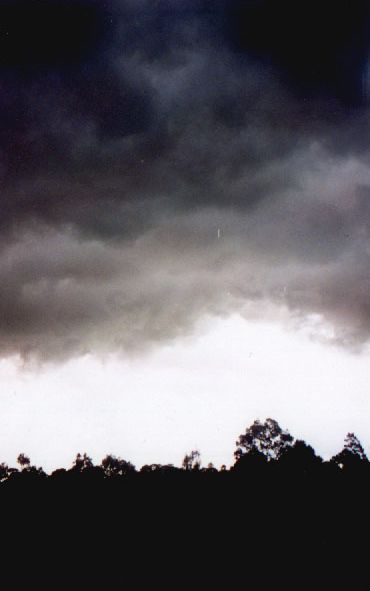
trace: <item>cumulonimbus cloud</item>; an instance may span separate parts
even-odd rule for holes
[[[21,353],[43,357],[63,357],[90,351],[121,349],[135,351],[184,334],[204,315],[245,311],[251,302],[283,307],[296,317],[318,315],[333,327],[333,341],[353,345],[365,343],[369,337],[370,176],[367,122],[365,3],[356,1],[348,14],[342,5],[332,8],[342,33],[329,33],[325,10],[316,26],[320,55],[310,45],[306,27],[315,22],[316,3],[307,3],[308,20],[305,26],[289,1],[280,4],[280,13],[272,2],[158,2],[108,2],[104,7],[92,1],[34,3],[35,11],[22,2],[1,4],[0,9],[11,34],[0,69],[1,91],[0,175],[1,179],[0,266],[0,349],[3,354]],[[73,25],[71,38],[52,37],[56,7],[60,18]],[[292,25],[283,17],[290,13]]]

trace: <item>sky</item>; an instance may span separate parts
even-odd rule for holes
[[[297,437],[306,437],[323,455],[336,452],[348,430],[355,430],[368,448],[370,441],[365,425],[370,413],[365,381],[370,331],[369,3],[364,0],[314,0],[297,3],[292,0],[34,0],[0,1],[0,303],[1,459],[11,461],[22,450],[47,467],[70,463],[76,451],[87,451],[98,460],[108,451],[140,463],[179,462],[185,453],[198,446],[207,461],[231,463],[236,436],[254,419],[273,415]]]

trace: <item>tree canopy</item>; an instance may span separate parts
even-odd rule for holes
[[[282,429],[276,420],[268,418],[262,423],[260,420],[255,420],[250,427],[246,429],[245,433],[240,435],[236,443],[237,449],[234,454],[235,458],[238,460],[244,455],[253,451],[262,453],[268,461],[273,460],[277,460],[285,449],[293,444],[293,438],[288,431]]]

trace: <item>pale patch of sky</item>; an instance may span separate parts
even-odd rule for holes
[[[232,464],[236,438],[254,419],[275,418],[297,438],[303,438],[326,458],[341,450],[346,432],[354,430],[369,452],[370,436],[368,429],[370,406],[367,353],[356,354],[312,340],[307,325],[295,331],[274,323],[246,320],[235,314],[227,319],[208,319],[193,336],[159,348],[143,356],[129,359],[112,355],[103,359],[87,356],[57,365],[50,364],[36,368],[23,368],[19,359],[11,358],[0,362],[0,460],[14,465],[19,452],[27,453],[33,462],[49,471],[57,467],[70,466],[77,452],[87,452],[98,463],[106,453],[113,453],[140,465],[154,462],[180,464],[184,455],[192,449],[199,449],[204,465],[211,461],[217,466]]]

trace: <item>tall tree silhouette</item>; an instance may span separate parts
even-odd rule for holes
[[[264,455],[267,460],[278,459],[285,448],[292,445],[293,439],[289,432],[282,429],[275,419],[267,418],[263,424],[257,419],[244,433],[240,435],[236,443],[237,449],[233,456],[238,460],[246,454],[252,452],[258,452]]]
[[[367,466],[369,462],[363,447],[361,443],[354,433],[348,433],[345,439],[343,450],[331,458],[331,463],[336,464],[340,469],[350,470],[360,468],[360,466]]]
[[[199,450],[194,450],[189,453],[185,455],[182,465],[184,470],[188,471],[199,470],[201,465],[200,454]]]
[[[344,449],[345,449],[354,454],[359,456],[361,460],[367,460],[367,457],[363,447],[361,443],[354,433],[348,433],[345,439]]]

